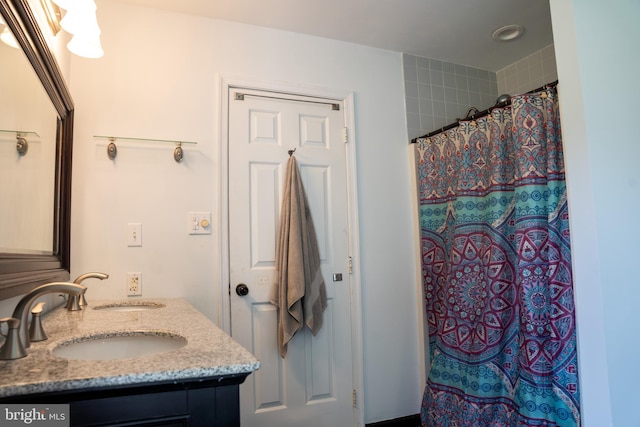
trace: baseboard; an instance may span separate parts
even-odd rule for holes
[[[413,415],[385,421],[368,424],[365,425],[365,427],[421,427],[421,422],[419,414]]]

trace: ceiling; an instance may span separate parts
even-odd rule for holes
[[[211,18],[238,22],[306,34],[422,56],[493,71],[497,71],[546,46],[553,42],[548,0],[268,0],[114,0],[119,2]],[[525,35],[511,42],[494,42],[490,34],[500,26],[518,24],[525,27]]]

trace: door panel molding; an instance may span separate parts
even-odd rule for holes
[[[270,304],[263,304],[259,303],[252,305],[252,320],[254,329],[258,332],[253,336],[254,355],[262,363],[261,369],[255,371],[252,379],[256,384],[255,390],[257,390],[254,400],[256,404],[255,411],[275,410],[285,408],[284,395],[284,382],[283,359],[278,356],[277,344],[275,341],[262,339],[271,335],[259,332],[264,329],[270,328],[275,329],[277,326],[277,311],[276,307]],[[272,384],[277,383],[279,388],[267,387],[267,384]],[[268,369],[269,366],[275,366],[275,369]]]
[[[282,182],[282,168],[277,164],[262,162],[252,162],[249,166],[250,184],[251,206],[260,206],[256,202],[258,195],[265,192],[265,189],[273,189],[270,199],[274,202],[264,209],[252,210],[250,214],[251,220],[250,245],[252,265],[253,268],[275,268],[275,248],[271,245],[265,245],[265,242],[275,242],[278,223],[278,217],[277,213],[279,212],[278,200],[280,200],[280,187],[279,183]]]

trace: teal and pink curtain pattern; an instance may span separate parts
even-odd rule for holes
[[[491,115],[472,121],[464,121],[456,128],[427,139],[419,139],[416,145],[419,188],[423,279],[430,344],[431,366],[421,408],[422,424],[429,427],[453,427],[580,426],[574,298],[572,280],[569,227],[560,121],[555,90],[548,89],[543,92],[513,97],[511,106],[492,110]]]

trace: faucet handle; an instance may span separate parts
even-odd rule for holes
[[[27,355],[26,351],[20,339],[19,332],[21,320],[16,318],[9,317],[5,318],[0,318],[0,327],[5,323],[7,324],[8,328],[6,335],[0,331],[0,335],[4,335],[5,339],[3,344],[0,348],[0,360],[9,360],[21,358]]]
[[[42,341],[48,339],[48,338],[42,326],[41,317],[42,311],[47,302],[41,302],[36,304],[31,311],[32,315],[32,318],[29,330],[29,338],[31,342]]]
[[[6,323],[8,327],[9,330],[15,329],[19,328],[20,323],[20,319],[10,317],[6,317],[4,318],[0,318],[0,326],[4,323]],[[0,335],[7,336],[7,334],[3,334],[0,330]]]
[[[31,311],[32,314],[35,315],[40,315],[42,312],[46,303],[47,302],[40,302],[34,306]]]
[[[80,304],[80,295],[73,294],[69,294],[65,307],[68,311],[79,311],[83,309],[81,305]]]

